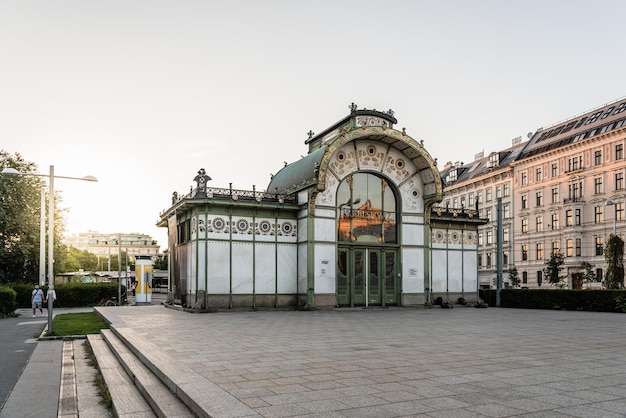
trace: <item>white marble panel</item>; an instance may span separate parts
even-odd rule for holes
[[[450,292],[461,292],[463,289],[463,268],[462,264],[463,260],[461,251],[448,250],[448,288]]]
[[[299,293],[306,293],[307,287],[307,282],[308,266],[307,262],[308,256],[308,247],[306,241],[305,243],[298,245],[298,287]]]
[[[384,170],[383,171],[396,185],[400,184],[415,173],[415,168],[409,159],[392,147],[385,158]]]
[[[207,279],[206,272],[207,271],[206,264],[207,257],[206,252],[206,241],[198,241],[197,245],[198,249],[197,254],[197,263],[195,263],[197,272],[198,284],[198,290],[206,290],[206,283]]]
[[[305,188],[304,190],[299,191],[297,195],[297,201],[299,205],[305,204],[308,203],[309,198],[308,196],[308,192]]]
[[[279,245],[277,249],[278,263],[278,289],[279,293],[296,293],[297,289],[297,245]]]
[[[424,217],[420,215],[402,215],[402,223],[420,224],[424,224]]]
[[[359,166],[361,170],[370,170],[380,172],[383,166],[388,147],[382,143],[376,142],[358,141],[356,145],[357,158],[359,162]]]
[[[315,246],[315,260],[314,264],[315,278],[315,293],[336,293],[335,276],[336,254],[335,244],[323,244],[317,243]]]
[[[400,191],[402,198],[402,211],[422,213],[424,212],[424,203],[423,198],[425,193],[424,190],[424,186],[421,178],[418,173],[413,176],[400,186]]]
[[[432,272],[431,276],[432,280],[432,292],[446,292],[447,264],[447,252],[440,250],[434,250],[431,252],[432,256]]]
[[[317,241],[336,241],[336,221],[333,219],[325,219],[315,218],[315,235],[314,239]]]
[[[402,253],[402,261],[403,259],[402,267],[403,268],[402,275],[402,288],[404,293],[418,293],[424,291],[424,279],[425,275],[424,256],[424,252],[422,249],[410,248],[403,248]]]
[[[232,245],[232,288],[233,294],[252,294],[253,287],[252,282],[253,273],[252,262],[253,259],[252,254],[253,245],[249,243],[234,242]]]
[[[196,255],[197,245],[197,241],[194,241],[188,244],[190,249],[187,254],[188,258],[187,265],[187,271],[188,285],[190,289],[196,290],[196,275],[197,267],[194,258],[195,253]]]
[[[271,294],[275,292],[276,257],[275,252],[276,245],[272,244],[265,244],[257,243],[255,246],[255,275],[256,293],[267,293]],[[252,276],[250,276],[251,281]]]
[[[316,218],[329,218],[336,219],[336,213],[337,213],[335,209],[329,209],[323,208],[325,209],[316,208],[315,210],[315,214],[314,214]]]
[[[464,277],[467,283],[474,280],[474,284],[470,289],[475,289],[478,276],[477,259],[477,251],[465,251],[463,257]],[[466,284],[466,289],[468,288],[468,284]]]
[[[408,224],[402,224],[402,241],[403,245],[424,245],[424,226],[420,225]]]
[[[297,222],[298,227],[297,231],[298,235],[298,242],[302,242],[307,240],[308,222],[308,218],[299,218]]]
[[[229,251],[229,242],[214,242],[209,242],[208,257],[208,284],[207,293],[212,294],[224,294],[229,292],[229,283],[230,267],[229,262],[230,258]]]

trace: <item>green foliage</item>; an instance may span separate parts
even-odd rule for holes
[[[581,290],[559,289],[502,289],[500,296],[501,307],[512,308],[576,310],[604,312],[622,312],[620,305],[617,304],[617,298],[622,298],[621,300],[626,301],[626,291],[622,290],[593,290],[587,289]],[[478,295],[491,306],[495,306],[495,290],[481,289]]]
[[[161,254],[157,256],[157,257],[153,264],[153,269],[156,270],[168,270],[168,255]]]
[[[72,246],[64,246],[63,250],[65,251],[66,255],[63,266],[60,266],[60,270],[64,272],[76,272],[82,269],[87,272],[97,271],[98,265],[98,258],[96,255],[85,250],[80,250]]]
[[[0,286],[0,317],[4,317],[12,315],[17,308],[17,304],[16,297],[17,293],[12,289],[6,286]]]
[[[624,266],[623,262],[624,248],[624,241],[618,236],[612,234],[608,240],[604,251],[606,260],[608,264],[604,280],[604,286],[608,289],[618,289],[624,287]]]
[[[0,174],[0,284],[13,282],[28,283],[38,280],[39,275],[41,199],[41,190],[45,182],[42,178],[38,177],[9,174]],[[18,153],[12,155],[0,149],[0,171],[5,168],[13,168],[22,173],[37,173],[37,167],[34,163],[28,162]],[[55,261],[60,262],[63,258],[58,252],[64,228],[63,210],[55,204],[55,222],[54,229],[55,251]],[[55,193],[55,201],[60,201],[59,195]],[[46,212],[45,218],[49,217]]]
[[[615,298],[615,300],[616,308],[621,311],[621,312],[626,313],[626,296],[619,296]]]
[[[552,253],[550,259],[546,262],[546,266],[543,271],[546,280],[551,284],[559,288],[563,286],[562,281],[564,277],[560,274],[562,270],[562,266],[564,263],[564,254],[560,253]]]
[[[99,303],[103,299],[110,299],[118,296],[118,287],[117,283],[70,283],[55,285],[55,290],[57,297],[54,307],[78,307],[93,306]],[[33,288],[32,284],[27,285],[19,283],[6,285],[13,289],[17,294],[17,303],[20,308],[29,308],[31,305],[31,293]],[[48,290],[47,286],[42,286],[44,293]],[[122,286],[122,293],[126,292],[125,286]]]
[[[516,287],[519,286],[520,282],[518,272],[516,267],[512,267],[509,271],[509,281],[512,287]]]
[[[584,283],[593,283],[598,282],[598,279],[595,272],[595,265],[590,264],[589,262],[583,261],[580,265],[581,271],[582,269],[581,277]]]

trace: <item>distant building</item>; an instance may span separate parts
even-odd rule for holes
[[[479,281],[481,287],[493,287],[496,274],[495,252],[496,222],[496,199],[502,196],[504,244],[504,277],[506,285],[509,269],[516,267],[523,288],[548,288],[542,271],[551,254],[559,252],[565,256],[563,275],[567,286],[576,289],[583,287],[581,262],[587,262],[595,266],[596,276],[601,280],[606,270],[606,262],[602,251],[611,233],[623,238],[626,231],[625,213],[626,193],[624,177],[626,173],[624,150],[626,143],[626,99],[621,99],[548,127],[539,129],[524,143],[516,139],[512,147],[484,158],[480,153],[472,164],[448,164],[441,173],[444,183],[444,203],[449,207],[477,206],[482,216],[489,218],[489,223],[479,227],[479,247],[478,251]]]
[[[135,257],[139,255],[150,255],[154,262],[159,253],[160,247],[157,242],[149,235],[137,233],[101,233],[93,231],[88,231],[80,233],[68,235],[64,237],[64,244],[93,253],[103,260],[107,259],[112,255],[116,256],[120,247],[119,242],[121,238],[121,250],[127,253],[131,261],[134,261]],[[106,263],[101,266],[106,268]]]

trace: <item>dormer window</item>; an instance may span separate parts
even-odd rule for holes
[[[451,183],[449,182],[453,182],[457,180],[457,171],[456,169],[452,169],[448,174],[446,178],[446,182]]]
[[[489,157],[489,166],[492,167],[497,167],[499,164],[499,154],[497,153],[491,153]]]

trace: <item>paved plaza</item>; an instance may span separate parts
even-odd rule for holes
[[[175,365],[180,362],[197,373],[196,378],[211,381],[225,394],[241,402],[239,416],[287,417],[404,417],[626,417],[626,315],[606,313],[507,309],[502,308],[408,309],[355,309],[324,311],[284,311],[190,314],[159,306],[130,308],[99,308],[112,322],[114,327],[130,328],[144,340],[157,346]]]

